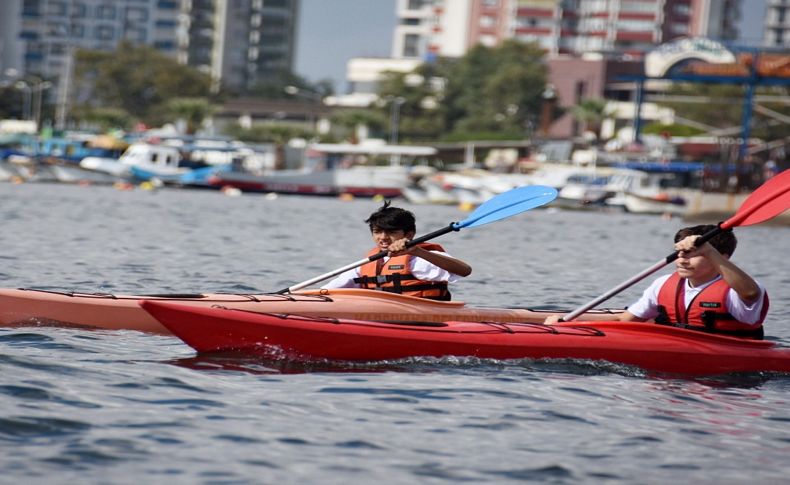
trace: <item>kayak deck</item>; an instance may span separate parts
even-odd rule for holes
[[[654,324],[614,322],[567,322],[552,326],[526,322],[424,322],[381,322],[260,313],[222,308],[197,308],[162,302],[142,301],[141,306],[186,343],[199,352],[238,351],[273,358],[300,360],[383,361],[422,356],[432,357],[463,356],[498,359],[576,359],[603,360],[637,366],[648,370],[682,374],[714,374],[767,371],[790,372],[790,349],[780,348],[770,341],[749,340]]]
[[[491,320],[507,322],[542,322],[549,312],[520,308],[492,308],[471,306],[459,301],[438,301],[370,290],[354,289],[320,290],[301,291],[291,294],[223,294],[219,293],[154,295],[129,295],[97,294],[25,289],[0,289],[0,326],[55,325],[72,327],[133,330],[170,335],[169,330],[140,308],[137,302],[142,299],[173,302],[200,307],[216,305],[261,312],[294,314],[365,320],[419,320],[440,322],[446,320],[471,321]]]

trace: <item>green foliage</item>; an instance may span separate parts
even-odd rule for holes
[[[241,141],[256,143],[267,143],[284,144],[289,140],[296,137],[307,138],[311,135],[307,130],[285,125],[254,125],[250,128],[244,128],[237,124],[229,126],[226,130],[225,134]]]
[[[543,51],[536,45],[509,40],[494,48],[479,45],[471,49],[459,62],[449,64],[446,76],[447,81],[446,102],[452,106],[446,120],[449,131],[472,132],[490,132],[509,131],[526,135],[528,125],[536,123],[547,76],[547,72],[543,57]]]
[[[474,132],[466,132],[456,131],[441,137],[441,141],[448,142],[460,142],[485,140],[494,141],[508,141],[523,138],[523,133],[500,131],[494,131],[488,132],[484,131]]]
[[[600,98],[584,98],[577,104],[570,109],[573,116],[584,124],[585,130],[591,131],[595,134],[597,138],[600,138],[600,131],[602,123],[609,114],[607,110],[607,100]]]
[[[127,130],[133,125],[133,119],[125,110],[118,108],[103,108],[99,107],[86,110],[82,113],[81,118],[89,123],[97,126],[101,132],[106,132],[110,130],[117,129]]]
[[[82,112],[87,112],[94,107],[105,107],[116,108],[126,111],[133,117],[151,125],[159,125],[170,120],[167,116],[166,101],[178,97],[201,97],[205,98],[210,96],[210,77],[192,68],[178,64],[175,60],[148,46],[135,46],[128,43],[123,43],[113,52],[78,50],[75,57],[75,85],[77,89],[76,105],[87,109]]]
[[[706,132],[701,129],[685,125],[677,124],[666,125],[659,122],[653,122],[648,124],[642,129],[642,133],[647,134],[655,134],[659,135],[667,133],[671,136],[688,137],[702,134]]]
[[[269,76],[264,80],[259,82],[250,89],[245,92],[231,94],[240,95],[240,94],[269,99],[309,99],[310,93],[315,93],[315,97],[325,97],[333,94],[332,82],[325,79],[314,84],[309,82],[303,77],[289,71],[280,71]],[[293,86],[297,88],[301,94],[291,94],[286,91],[287,86]]]
[[[688,83],[674,83],[667,94],[678,96],[694,96],[712,98],[706,102],[678,102],[669,101],[659,103],[673,109],[677,116],[705,124],[713,127],[722,128],[740,125],[742,116],[744,88],[738,85]]]
[[[355,131],[358,125],[366,125],[370,131],[377,133],[382,133],[387,122],[380,111],[375,110],[357,109],[337,110],[332,116],[330,121],[337,136],[341,139],[349,140],[353,142],[355,139]]]
[[[378,109],[382,117],[389,124],[392,120],[392,103],[401,97],[404,101],[400,106],[399,139],[408,142],[442,139],[467,139],[472,136],[482,139],[521,139],[528,135],[528,128],[534,125],[537,119],[547,78],[547,71],[543,58],[544,52],[536,45],[513,41],[506,41],[496,47],[476,46],[460,59],[443,59],[422,65],[411,74],[389,73],[380,85],[379,95],[384,102]]]
[[[214,107],[207,98],[175,98],[170,100],[166,104],[166,110],[173,118],[182,119],[187,122],[187,134],[194,134],[201,125],[204,120],[214,112]]]
[[[717,128],[739,128],[742,123],[745,89],[742,85],[678,83],[673,85],[668,94],[701,98],[696,102],[667,101],[660,104],[673,108],[678,116],[705,124]],[[787,123],[778,120],[774,117],[757,110],[753,111],[751,135],[766,140],[774,140],[790,136]],[[755,104],[772,111],[780,116],[790,116],[790,106],[780,101],[755,101]],[[790,88],[781,86],[757,88],[755,95],[767,95],[776,97],[780,100],[790,95]]]

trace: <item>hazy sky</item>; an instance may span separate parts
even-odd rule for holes
[[[347,60],[354,57],[390,57],[395,22],[395,0],[301,0],[295,68],[296,72],[313,82],[327,78],[333,80],[338,93],[345,93],[345,72]],[[762,36],[762,26],[765,10],[765,0],[742,0],[741,42],[746,45],[755,46],[760,43]]]
[[[390,57],[395,23],[395,0],[301,0],[300,5],[300,14],[295,65],[296,72],[313,82],[328,78],[334,81],[336,91],[341,94],[345,92],[345,73],[347,60],[356,57]]]

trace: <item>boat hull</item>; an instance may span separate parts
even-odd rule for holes
[[[748,340],[653,324],[614,322],[569,322],[553,326],[536,323],[472,322],[402,322],[396,323],[280,315],[214,308],[199,308],[163,302],[143,301],[140,305],[186,343],[199,352],[237,351],[269,357],[301,360],[378,361],[423,356],[437,357],[458,356],[498,359],[569,359],[602,360],[636,366],[652,371],[682,374],[705,375],[763,371],[790,372],[790,349],[778,348],[772,342]]]
[[[220,306],[262,312],[370,320],[410,320],[419,319],[429,321],[458,320],[470,321],[491,320],[512,322],[519,321],[543,322],[547,312],[512,308],[487,308],[470,306],[458,301],[444,302],[368,290],[349,289],[301,291],[290,295],[264,294],[252,295],[232,294],[161,295],[157,296],[68,293],[23,289],[0,289],[0,326],[51,325],[109,329],[117,330],[122,329],[167,334],[171,332],[138,306],[137,301],[143,299],[174,302],[199,307]]]

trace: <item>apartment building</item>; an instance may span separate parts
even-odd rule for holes
[[[70,53],[75,49],[114,50],[120,42],[127,41],[139,45],[149,45],[187,65],[191,65],[211,75],[217,90],[220,86],[236,91],[246,90],[275,72],[293,69],[299,0],[4,0],[0,17],[0,73],[15,72],[56,80],[64,79],[69,66]]]
[[[767,0],[765,20],[764,39],[764,45],[768,47],[786,47],[790,46],[790,0]]]
[[[491,46],[510,38],[537,43],[550,54],[577,54],[587,52],[607,52],[640,57],[656,45],[678,38],[700,36],[721,40],[734,40],[737,36],[736,24],[740,17],[740,0],[398,0],[397,15],[400,20],[395,30],[393,46],[393,57],[430,59],[434,55],[461,56],[471,47],[478,44]]]

